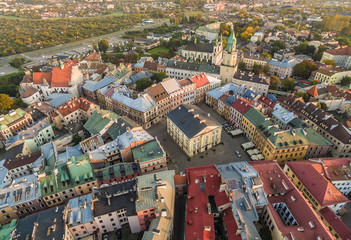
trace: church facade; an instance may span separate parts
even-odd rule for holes
[[[183,48],[180,52],[181,56],[188,60],[192,60],[196,61],[205,62],[215,65],[220,65],[222,61],[223,48],[222,41],[217,39],[214,44],[208,43],[196,43],[196,40],[194,43],[190,43]]]

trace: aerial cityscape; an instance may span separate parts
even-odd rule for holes
[[[174,0],[0,0],[0,240],[275,240],[351,240],[351,1],[263,0]]]

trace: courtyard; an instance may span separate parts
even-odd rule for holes
[[[222,138],[223,144],[220,144],[211,149],[207,150],[206,152],[200,153],[190,159],[171,138],[168,134],[166,128],[166,119],[162,119],[161,121],[147,130],[150,134],[158,139],[169,157],[168,169],[173,170],[177,173],[179,173],[186,170],[186,168],[205,165],[216,164],[224,164],[236,161],[236,162],[243,161],[250,161],[249,157],[242,149],[241,145],[249,140],[243,135],[237,136],[232,138],[228,133],[223,130],[222,133]],[[220,124],[226,120],[215,111],[204,103],[202,102],[198,104],[201,109],[208,113]],[[241,154],[240,158],[236,155],[235,151],[239,151]]]

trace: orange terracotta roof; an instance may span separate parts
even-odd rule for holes
[[[319,96],[318,95],[317,87],[315,84],[313,87],[306,91],[306,93],[307,93],[312,96],[315,97]]]
[[[191,76],[191,80],[196,83],[196,88],[199,88],[208,84],[210,84],[210,83],[207,77],[204,73],[201,73],[196,75],[192,77]]]
[[[187,179],[186,175],[182,176],[180,174],[176,174],[175,176],[174,174],[174,184],[177,185],[183,185],[187,184]]]
[[[51,82],[52,77],[52,73],[50,72],[33,72],[33,84],[43,84],[43,80],[45,79],[48,83]]]
[[[89,101],[84,98],[79,98],[79,99],[68,103],[67,105],[63,106],[60,107],[57,111],[64,117],[74,112],[79,109],[86,111],[90,108],[91,105],[95,105],[95,104]]]

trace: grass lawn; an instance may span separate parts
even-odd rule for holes
[[[187,17],[197,15],[201,13],[202,14],[205,12],[203,11],[192,11],[190,12],[184,12],[185,16]]]
[[[10,16],[0,15],[0,18],[4,18],[13,19],[27,19],[25,18],[13,16]]]
[[[157,47],[152,49],[151,49],[147,51],[149,54],[161,54],[167,52],[169,52],[169,49],[164,47]]]
[[[123,16],[128,14],[121,12],[116,12],[114,13],[107,14],[105,15],[101,15],[104,16]]]

